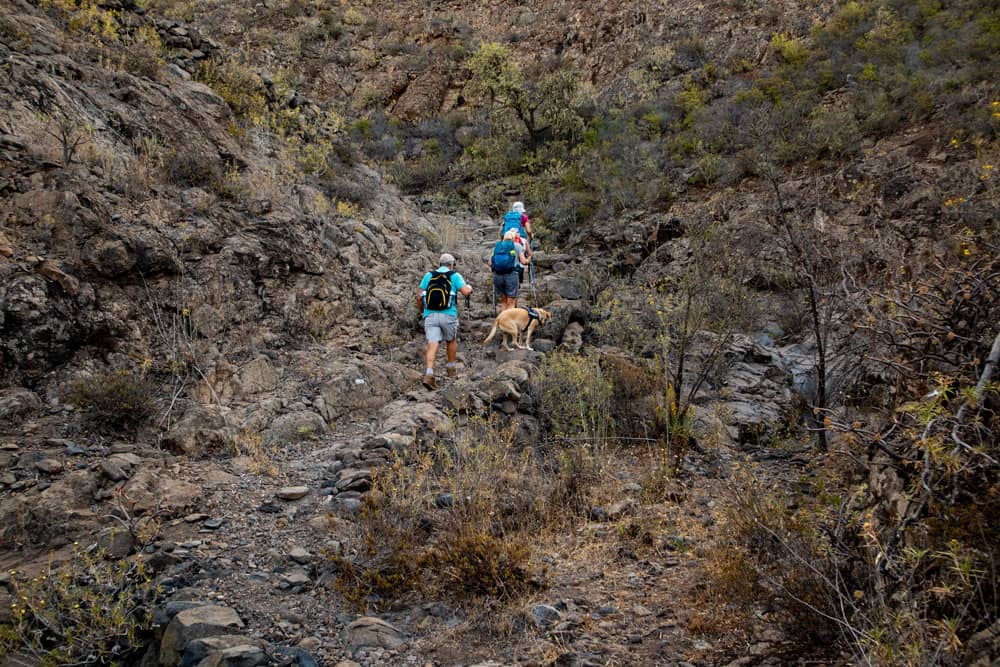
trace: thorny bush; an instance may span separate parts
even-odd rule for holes
[[[77,549],[72,560],[59,566],[52,565],[35,577],[25,578],[17,571],[11,571],[11,620],[0,625],[0,657],[19,658],[37,661],[44,665],[88,664],[93,665],[133,664],[148,640],[152,624],[151,609],[158,591],[141,558],[130,560],[107,560],[101,551]]]

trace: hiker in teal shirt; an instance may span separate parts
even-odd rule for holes
[[[440,341],[445,341],[447,358],[446,368],[448,377],[456,377],[458,316],[457,307],[457,295],[469,296],[473,289],[455,269],[456,259],[450,254],[446,253],[440,256],[438,269],[425,274],[420,284],[419,293],[420,304],[423,308],[424,323],[427,346],[425,354],[425,372],[422,381],[425,387],[432,390],[437,388],[433,367]]]

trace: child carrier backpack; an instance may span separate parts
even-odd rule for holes
[[[507,233],[510,229],[516,229],[519,235],[524,236],[524,231],[522,225],[522,215],[520,212],[512,211],[508,211],[504,216],[501,237]]]
[[[498,241],[494,246],[492,261],[492,270],[498,274],[510,274],[517,266],[517,250],[513,241],[509,240]]]
[[[436,311],[440,311],[447,310],[451,304],[454,293],[452,286],[451,277],[454,271],[447,271],[445,272],[432,272],[432,275],[427,285],[425,299],[425,306],[427,310]]]

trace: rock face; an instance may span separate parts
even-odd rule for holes
[[[57,285],[38,275],[22,275],[0,282],[0,355],[5,366],[30,372],[37,371],[65,362],[75,350],[84,344],[95,328],[90,311],[94,304],[94,290],[86,287],[77,296],[69,296]]]
[[[95,526],[97,517],[91,509],[97,486],[97,476],[89,470],[76,470],[66,474],[41,491],[33,490],[0,500],[0,535],[5,543],[12,544],[16,542],[35,544],[43,544],[69,531],[70,526],[76,531]]]
[[[29,390],[21,388],[0,389],[0,432],[6,427],[14,427],[16,420],[22,419],[43,406],[38,396]]]

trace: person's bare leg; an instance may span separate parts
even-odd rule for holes
[[[456,363],[457,357],[457,337],[455,339],[446,342],[446,351],[447,359],[446,372],[449,378],[453,378],[457,376],[457,367]]]
[[[425,353],[425,369],[433,369],[435,359],[439,346],[439,342],[428,342]]]

